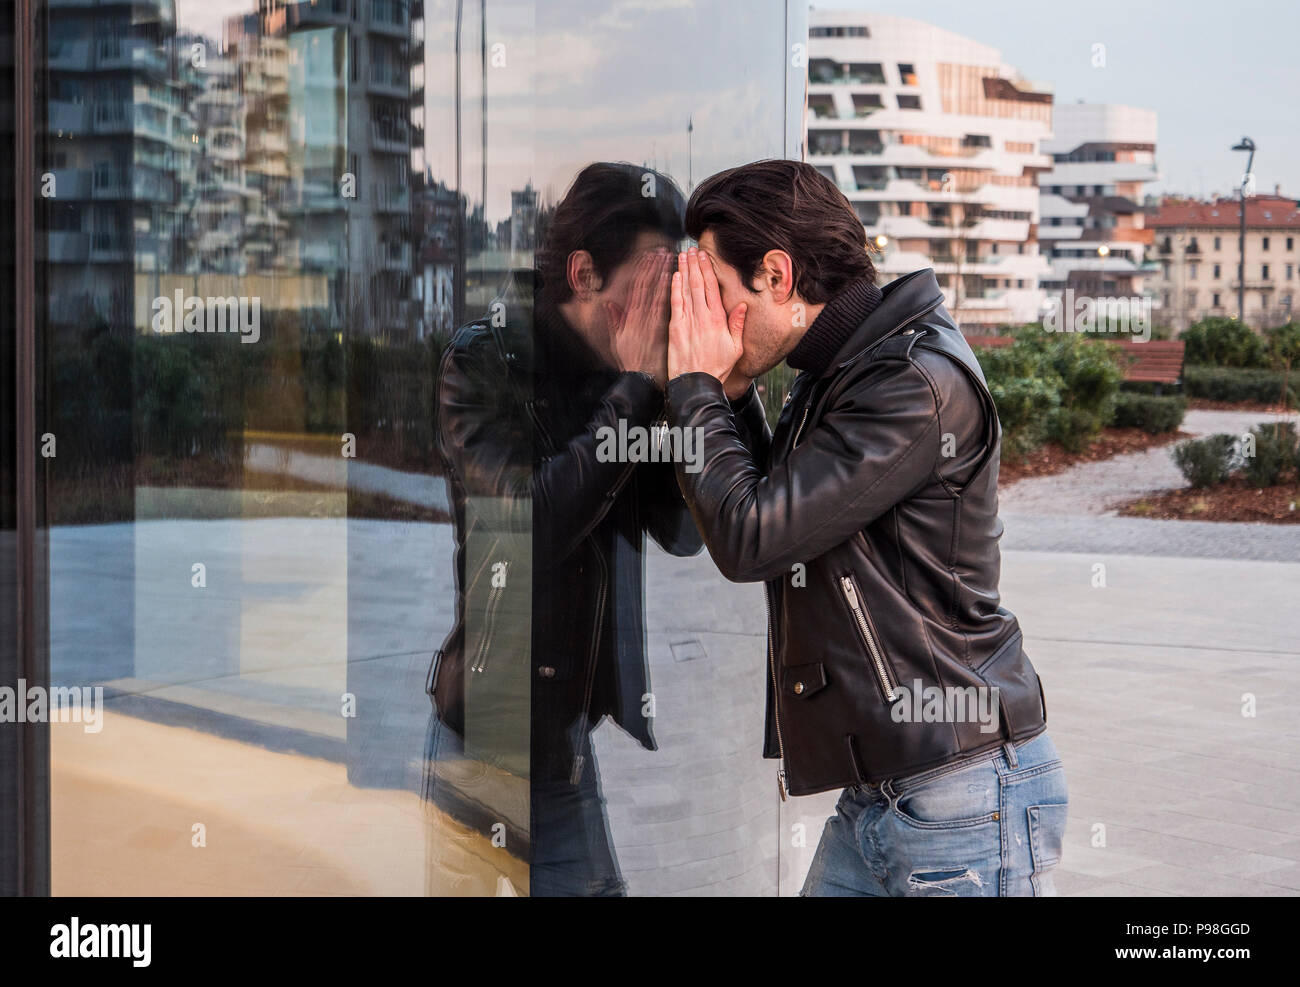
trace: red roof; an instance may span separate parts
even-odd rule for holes
[[[1240,200],[1233,198],[1221,198],[1211,202],[1166,199],[1155,213],[1147,218],[1145,226],[1152,229],[1167,228],[1238,229],[1240,224]],[[1300,229],[1300,208],[1295,199],[1274,195],[1248,197],[1246,216],[1248,229],[1262,228]]]

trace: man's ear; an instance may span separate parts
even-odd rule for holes
[[[787,252],[780,250],[770,250],[764,256],[760,276],[771,292],[775,303],[783,304],[791,299],[794,293],[795,281],[793,260]]]
[[[590,301],[595,292],[601,289],[601,280],[594,267],[593,259],[589,252],[584,250],[572,251],[568,257],[566,267],[566,276],[569,287],[579,301]]]

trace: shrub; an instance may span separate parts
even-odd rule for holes
[[[977,354],[997,409],[1002,431],[1002,454],[1008,458],[1021,458],[1046,442],[1048,417],[1059,407],[1063,383],[1057,375],[1044,365],[1039,352],[1018,342],[1003,348],[978,350]]]
[[[1225,481],[1231,470],[1234,458],[1235,440],[1232,435],[1218,434],[1199,439],[1188,440],[1180,443],[1173,450],[1174,463],[1192,487],[1208,487]]]
[[[1245,476],[1252,485],[1261,488],[1277,484],[1286,472],[1297,466],[1297,453],[1300,442],[1295,425],[1290,422],[1279,421],[1261,423],[1251,430],[1250,435],[1253,439],[1253,454],[1243,455]]]
[[[1056,334],[1046,340],[1040,335],[1030,337],[1031,345],[1041,346],[1044,362],[1062,382],[1060,405],[1047,418],[1047,437],[1057,442],[1068,452],[1079,452],[1088,446],[1112,419],[1123,373],[1118,352],[1111,344],[1076,334]]]
[[[1300,407],[1300,400],[1295,383],[1286,381],[1284,373],[1272,370],[1186,366],[1184,370],[1184,392],[1189,396],[1234,403],[1249,402],[1271,404],[1280,401],[1284,384],[1286,385],[1290,408]]]
[[[1181,425],[1187,408],[1187,400],[1181,396],[1158,396],[1139,393],[1122,392],[1118,398],[1115,409],[1113,424],[1120,427],[1137,427],[1151,434],[1157,434],[1174,431]]]
[[[1211,317],[1191,325],[1181,337],[1185,344],[1185,363],[1189,365],[1262,369],[1269,366],[1264,340],[1249,327],[1233,318]]]

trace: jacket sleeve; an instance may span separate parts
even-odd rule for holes
[[[752,383],[742,398],[729,403],[740,439],[752,455],[755,463],[760,465],[766,462],[772,433],[767,421],[763,403],[758,394],[756,384]]]
[[[509,391],[506,364],[491,356],[491,346],[448,350],[440,374],[438,443],[445,463],[456,474],[478,516],[493,530],[514,538],[529,538],[534,559],[541,565],[553,565],[568,557],[604,516],[633,471],[634,464],[616,461],[603,462],[597,454],[599,430],[606,426],[616,429],[620,418],[632,425],[648,426],[661,406],[662,394],[649,375],[624,372],[611,384],[584,430],[546,457],[529,410]]]
[[[765,580],[786,573],[795,562],[811,560],[843,542],[926,483],[936,471],[940,449],[937,397],[928,376],[907,359],[870,361],[844,387],[815,427],[805,433],[786,459],[764,475],[737,430],[720,382],[709,374],[693,373],[676,377],[667,387],[670,424],[702,428],[703,468],[693,475],[678,467],[678,480],[715,563],[726,578],[740,582]]]
[[[701,550],[703,543],[700,533],[684,501],[672,465],[667,463],[647,463],[637,467],[638,504],[646,532],[669,554],[680,557],[693,556]]]

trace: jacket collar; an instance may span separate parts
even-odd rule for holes
[[[915,320],[933,311],[943,303],[944,296],[932,269],[922,269],[903,276],[882,287],[882,301],[850,336],[822,373],[822,377],[830,376],[846,364]]]

